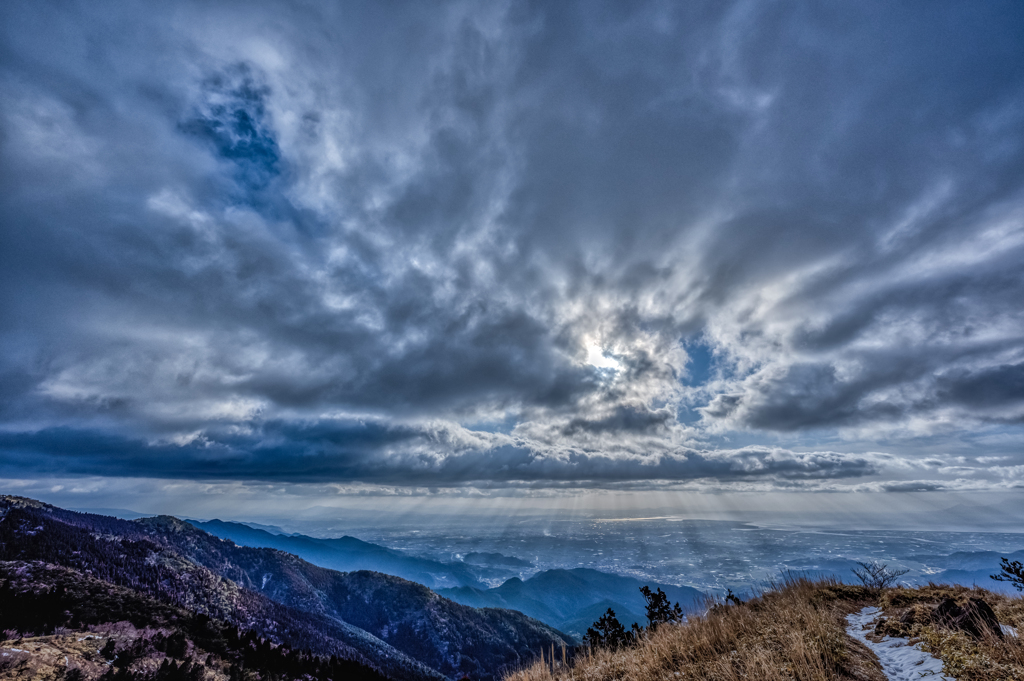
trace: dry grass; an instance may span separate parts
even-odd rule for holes
[[[98,653],[105,641],[104,637],[90,634],[78,633],[26,638],[0,642],[0,681],[62,681],[69,670],[80,669],[85,678],[97,678],[107,670],[106,662]],[[87,635],[90,640],[84,640]]]
[[[926,643],[934,655],[943,660],[945,673],[961,681],[1024,681],[1024,641],[1010,636],[1001,638],[991,637],[978,641],[963,633],[944,630],[930,624],[929,609],[948,597],[962,604],[972,597],[982,599],[992,607],[1001,623],[1017,627],[1018,631],[1024,632],[1024,600],[974,587],[933,584],[917,588],[896,588],[883,593],[878,602],[891,624],[885,634],[918,638]],[[915,610],[914,625],[901,627],[897,620],[909,610]]]
[[[572,666],[546,660],[507,676],[506,681],[680,681],[686,679],[784,681],[824,681],[854,679],[867,680],[884,678],[872,656],[845,634],[844,615],[861,606],[864,590],[827,581],[813,583],[803,579],[787,579],[744,605],[712,607],[706,615],[679,626],[665,625],[633,647],[618,651],[590,650],[580,655]]]
[[[977,641],[961,632],[949,632],[926,627],[921,636],[933,653],[943,661],[945,673],[961,681],[1024,681],[1024,644],[1019,638],[1007,637],[1000,639],[991,637],[981,641]]]
[[[79,678],[89,681],[98,681],[112,666],[102,655],[101,648],[112,638],[119,647],[128,646],[141,637],[149,637],[159,630],[134,628],[129,622],[115,622],[90,627],[87,631],[59,630],[52,635],[0,641],[0,681],[66,681],[71,670],[78,670]],[[132,672],[143,675],[154,674],[167,656],[153,652],[134,661],[130,668]],[[216,668],[204,668],[203,672],[205,681],[227,681],[226,664]]]
[[[1020,601],[1020,599],[989,591],[976,586],[972,587],[956,585],[930,583],[927,585],[913,588],[897,587],[885,591],[878,600],[878,606],[888,613],[893,609],[904,608],[912,604],[919,603],[935,604],[946,598],[950,598],[961,603],[972,597],[983,599],[995,609]]]

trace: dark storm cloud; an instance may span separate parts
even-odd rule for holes
[[[1014,406],[1024,401],[1024,363],[987,367],[977,372],[955,371],[938,378],[940,396],[968,405],[1000,406]]]
[[[939,491],[947,488],[947,485],[939,482],[919,481],[905,482],[884,484],[881,488],[885,491],[892,492],[920,492]]]
[[[565,436],[570,437],[582,431],[593,432],[628,432],[645,431],[662,428],[671,422],[675,417],[671,410],[666,409],[652,410],[644,410],[621,405],[609,416],[599,419],[589,419],[578,417],[572,418],[562,431]]]
[[[722,445],[719,436],[741,432],[745,442],[781,432],[796,442],[839,432],[851,451],[902,447],[915,438],[945,436],[976,444],[977,454],[1024,421],[1024,324],[1019,309],[1024,296],[1024,13],[1018,3],[808,6],[794,3],[445,3],[433,5],[180,3],[154,8],[128,3],[6,3],[0,11],[0,420],[7,456],[81,474],[357,480],[410,485],[420,473],[440,484],[530,482],[840,478],[882,474],[887,465],[856,455],[771,454]],[[318,436],[318,423],[374,423]]]
[[[482,438],[441,427],[402,427],[377,423],[292,421],[264,423],[243,433],[226,428],[186,442],[145,442],[93,431],[53,428],[26,434],[0,434],[0,469],[29,475],[60,469],[64,474],[213,480],[236,479],[267,482],[313,482],[333,480],[390,485],[486,485],[509,483],[579,484],[595,487],[649,480],[672,482],[712,479],[725,482],[752,480],[825,480],[863,477],[879,472],[873,457],[846,456],[831,452],[797,453],[778,448],[750,447],[724,452],[679,449],[653,456],[627,458],[582,451],[545,451],[523,441],[504,438]]]

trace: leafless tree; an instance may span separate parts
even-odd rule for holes
[[[910,571],[907,569],[889,569],[886,564],[875,561],[868,562],[858,562],[859,568],[854,568],[852,571],[863,584],[867,588],[878,591],[893,586],[898,578]]]

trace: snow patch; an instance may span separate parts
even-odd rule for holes
[[[1016,629],[1010,625],[1000,624],[1000,627],[1004,635],[1007,635],[1016,638],[1018,637],[1018,633]]]
[[[846,619],[849,625],[846,630],[849,635],[865,644],[880,660],[886,677],[891,681],[918,681],[923,677],[946,681],[957,681],[954,677],[947,676],[942,673],[942,662],[927,652],[920,649],[919,644],[910,647],[907,639],[886,637],[877,643],[867,640],[866,633],[870,632],[882,611],[876,607],[866,607],[859,612],[847,615]]]

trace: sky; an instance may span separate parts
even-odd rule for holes
[[[0,3],[0,477],[2,490],[82,506],[266,510],[272,498],[282,516],[308,507],[426,508],[468,498],[519,509],[752,507],[773,498],[811,515],[822,505],[870,508],[919,500],[921,509],[1024,498],[1024,9],[1020,2],[313,2],[13,2]]]

